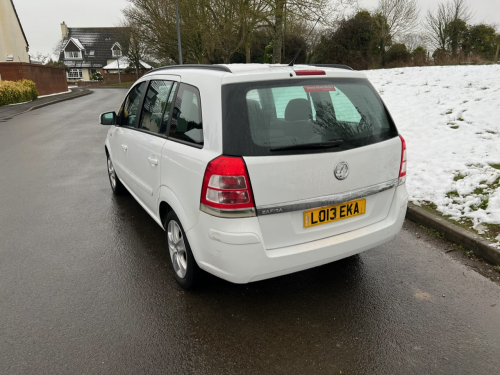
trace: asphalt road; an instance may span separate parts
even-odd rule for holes
[[[234,285],[206,274],[200,289],[186,293],[176,285],[169,267],[162,230],[129,195],[117,198],[112,196],[107,177],[103,142],[107,128],[97,124],[98,113],[117,108],[126,91],[110,89],[27,113],[0,124],[0,374],[340,374],[500,374],[500,287],[443,252],[443,244],[424,234],[413,224],[407,223],[394,241],[352,258],[303,272],[247,285]]]

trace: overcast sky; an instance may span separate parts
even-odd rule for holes
[[[60,23],[64,20],[69,27],[103,27],[116,26],[122,17],[121,10],[127,6],[127,0],[13,0],[30,46],[30,52],[51,53],[55,45],[61,38]],[[468,0],[476,13],[475,22],[500,23],[500,0]],[[418,0],[421,8],[421,16],[425,15],[428,8],[434,9],[439,1],[435,0]],[[379,0],[359,0],[360,5],[369,8],[374,8]]]

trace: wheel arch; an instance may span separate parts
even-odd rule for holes
[[[160,188],[158,206],[158,213],[163,224],[162,226],[165,226],[163,222],[165,217],[170,211],[174,211],[177,216],[178,217],[185,232],[189,231],[196,223],[197,220],[188,216],[180,201],[173,191],[168,187],[163,185]]]

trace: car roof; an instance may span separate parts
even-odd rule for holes
[[[299,64],[292,66],[287,65],[289,64],[221,64],[218,66],[227,67],[234,74],[241,74],[264,73],[273,73],[279,71],[285,72],[289,72],[292,70],[317,70],[339,70],[339,69],[352,71],[352,68],[345,65],[335,64],[325,64],[315,65],[313,64],[309,65]]]
[[[363,73],[354,71],[350,67],[343,65],[307,65],[299,64],[292,66],[281,64],[218,64],[210,65],[186,64],[182,65],[168,66],[155,69],[145,76],[155,75],[170,74],[180,75],[184,78],[199,78],[201,74],[205,78],[214,77],[218,77],[222,80],[221,84],[265,80],[288,79],[296,76],[296,71],[307,70],[320,70],[325,72],[325,74],[316,76],[312,75],[307,78],[338,77],[367,78]]]
[[[262,81],[288,79],[302,79],[306,78],[310,79],[333,78],[347,77],[348,78],[367,78],[363,73],[354,71],[350,68],[346,66],[319,66],[298,64],[293,66],[282,64],[229,64],[225,65],[231,69],[232,74],[225,74],[222,78],[222,84],[225,84],[241,82]],[[313,70],[323,71],[324,75],[316,75],[298,76],[297,71]]]

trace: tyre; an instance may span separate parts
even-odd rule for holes
[[[107,155],[107,163],[108,175],[110,183],[112,190],[115,195],[120,195],[124,193],[126,189],[125,188],[119,179],[114,168],[114,166],[111,159],[109,155]]]
[[[169,252],[169,256],[171,267],[174,272],[174,276],[178,284],[183,288],[188,290],[192,288],[199,276],[200,270],[194,258],[187,238],[180,222],[175,212],[171,211],[166,215],[165,223],[166,245]]]

